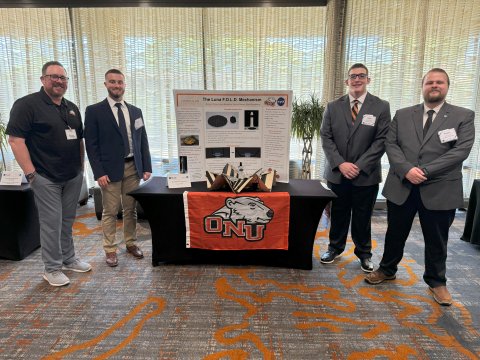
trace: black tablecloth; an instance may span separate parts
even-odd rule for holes
[[[465,224],[464,232],[461,238],[463,240],[469,242],[473,244],[480,244],[480,180],[474,180],[474,182],[471,191]]]
[[[26,257],[34,250],[40,246],[38,213],[35,204],[33,192],[27,183],[19,186],[10,186],[0,185],[0,227],[1,231],[0,248],[0,258],[4,258],[12,260],[20,260]]]
[[[163,262],[186,263],[258,264],[305,269],[312,270],[312,256],[314,239],[321,215],[326,204],[335,196],[333,192],[323,188],[318,180],[290,180],[289,184],[279,183],[273,188],[273,192],[288,192],[290,196],[290,215],[289,250],[209,250],[186,248],[185,241],[185,223],[183,199],[183,191],[189,191],[206,192],[206,182],[198,182],[192,183],[192,188],[184,189],[169,189],[166,185],[166,178],[155,177],[129,194],[139,201],[150,224],[152,235],[152,262],[154,266]]]

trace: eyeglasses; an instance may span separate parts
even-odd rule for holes
[[[49,78],[53,81],[56,81],[61,80],[59,81],[65,82],[69,80],[69,77],[56,75],[57,74],[47,74],[43,76],[46,77],[51,77]]]
[[[351,80],[355,80],[356,78],[363,79],[361,80],[368,78],[368,74],[363,73],[359,74],[352,74],[347,77]]]

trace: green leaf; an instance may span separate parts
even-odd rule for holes
[[[323,118],[323,114],[325,109],[320,100],[314,92],[304,99],[300,98],[295,99],[292,105],[292,121],[291,128],[293,137],[301,139],[307,138],[311,139],[320,136],[320,129]]]
[[[8,148],[8,144],[6,130],[6,124],[4,124],[0,119],[0,152],[2,163],[2,169],[6,169],[5,156],[6,153]]]

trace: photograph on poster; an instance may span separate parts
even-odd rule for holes
[[[216,148],[206,148],[206,153],[205,151],[206,157],[207,159],[216,158],[230,158],[230,148],[228,147],[220,147]]]
[[[235,150],[235,158],[248,158],[252,157],[257,158],[261,158],[261,148],[259,147],[236,147]]]
[[[189,135],[185,136],[180,136],[180,145],[183,146],[192,146],[199,145],[199,136],[197,135]]]
[[[179,159],[179,165],[180,169],[179,173],[184,174],[188,172],[188,169],[187,156],[180,156]]]
[[[239,115],[238,112],[229,112],[215,113],[207,112],[206,115],[207,120],[206,124],[208,129],[239,129],[238,120]]]
[[[257,130],[259,127],[259,111],[257,110],[245,110],[244,113],[244,125],[245,129],[252,130]]]

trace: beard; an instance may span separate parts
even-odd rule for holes
[[[56,98],[62,98],[66,91],[66,87],[61,85],[55,85],[51,87],[44,87],[45,92],[51,97]]]
[[[123,98],[124,92],[125,91],[118,91],[114,92],[110,90],[108,90],[109,95],[112,99],[117,100],[121,100]]]
[[[441,93],[441,92],[436,91],[434,92],[430,92],[426,94],[425,93],[424,99],[426,102],[431,103],[436,103],[444,101],[446,97],[446,95]],[[434,93],[436,94],[433,94]]]

